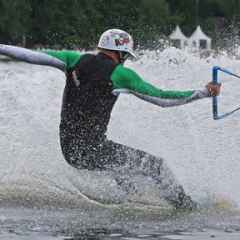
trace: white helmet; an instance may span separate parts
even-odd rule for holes
[[[122,30],[118,29],[110,29],[106,31],[101,35],[101,36],[98,43],[98,48],[117,51],[122,52],[128,53],[134,57],[135,59],[136,57],[136,56],[133,52],[133,47],[134,43],[132,37],[126,32]]]

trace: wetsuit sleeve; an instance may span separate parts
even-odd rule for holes
[[[114,89],[113,92],[114,94],[125,93],[130,93],[144,100],[162,107],[169,107],[181,105],[197,100],[202,98],[209,97],[209,93],[207,89],[200,90],[180,91],[162,90],[150,84],[145,81],[136,73],[132,70],[125,67],[121,65],[118,65],[113,72],[111,76],[111,81],[112,79]]]
[[[79,62],[80,58],[84,55],[77,51],[63,50],[58,51],[56,50],[45,50],[41,51],[51,56],[56,58],[61,61],[64,62],[66,69],[67,70],[71,69]]]
[[[45,53],[27,49],[25,48],[8,45],[0,44],[0,54],[13,58],[17,60],[27,62],[33,64],[51,66],[57,68],[64,71],[66,66],[65,67],[65,63],[61,60],[51,56]]]

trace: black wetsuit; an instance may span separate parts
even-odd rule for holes
[[[97,168],[104,168],[104,166],[108,160],[104,159],[107,156],[99,156],[109,154],[107,150],[103,149],[103,145],[106,141],[106,137],[105,135],[113,106],[117,99],[117,97],[112,94],[112,84],[110,77],[116,65],[110,58],[103,54],[93,55],[87,54],[82,57],[80,62],[75,67],[75,68],[68,71],[62,106],[60,130],[61,147],[65,158],[70,164],[80,168],[94,169]]]
[[[185,195],[183,188],[179,185],[175,185],[171,192],[168,191],[174,183],[172,174],[163,163],[163,160],[142,151],[138,150],[107,140],[106,136],[107,126],[109,122],[112,109],[117,99],[112,93],[112,84],[110,77],[116,65],[109,57],[103,54],[93,55],[87,53],[75,67],[67,72],[67,78],[63,98],[60,129],[60,137],[63,154],[67,162],[77,168],[93,170],[97,170],[115,169],[122,166],[127,166],[129,171],[134,169],[136,172],[140,172],[144,175],[149,175],[161,185],[162,191],[166,190],[165,197],[176,206],[182,206],[191,203],[190,198]],[[120,177],[115,179],[121,184],[124,180]]]

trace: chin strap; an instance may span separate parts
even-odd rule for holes
[[[123,51],[119,52],[119,60],[122,65],[128,58],[129,58],[130,54],[126,52],[121,52]]]

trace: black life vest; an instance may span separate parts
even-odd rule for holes
[[[78,64],[72,69],[67,72],[67,79],[63,97],[61,116],[60,133],[61,138],[67,137],[71,139],[71,143],[74,139],[78,142],[81,141],[85,142],[91,139],[98,141],[105,135],[110,118],[111,112],[117,97],[112,94],[113,86],[110,78],[113,71],[117,65],[114,61],[104,54],[100,53],[96,55],[88,54],[82,56]]]

